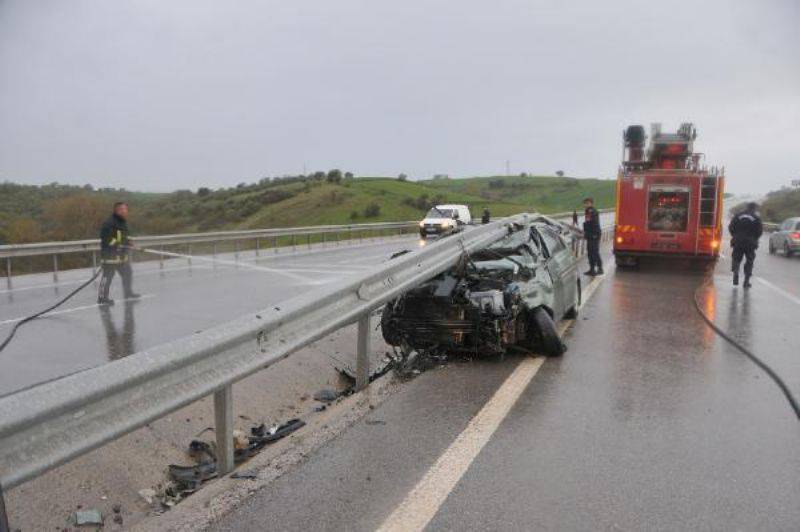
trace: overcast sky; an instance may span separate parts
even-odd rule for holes
[[[402,171],[417,179],[444,172],[454,177],[503,173],[508,159],[511,171],[550,174],[560,169],[573,176],[615,177],[621,151],[621,130],[628,124],[661,121],[668,130],[687,120],[698,124],[697,148],[727,168],[729,191],[758,193],[779,187],[800,176],[800,0],[678,1],[393,0],[213,1],[0,0],[0,179],[29,183],[63,182],[148,190],[226,186],[263,177],[337,167],[361,175],[396,175]]]

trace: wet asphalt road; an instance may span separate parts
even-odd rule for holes
[[[241,253],[241,265],[215,264],[198,259],[193,260],[191,266],[183,259],[167,260],[162,271],[157,261],[134,263],[134,289],[144,297],[138,302],[122,302],[120,279],[114,278],[111,296],[117,301],[113,307],[96,306],[97,291],[96,284],[89,286],[50,315],[27,324],[19,330],[13,341],[0,355],[0,396],[38,383],[112,361],[131,354],[193,333],[290,298],[320,285],[350,275],[356,275],[385,260],[398,249],[413,248],[418,244],[415,238],[404,237],[347,246],[332,246],[322,249],[273,252],[263,251],[257,261],[253,252]],[[59,284],[53,283],[51,274],[28,275],[14,278],[13,290],[0,289],[0,337],[4,338],[17,319],[36,312],[63,297],[91,275],[88,270],[73,270],[61,273]],[[220,259],[234,261],[234,256],[220,255]]]
[[[561,359],[548,359],[428,523],[430,530],[800,530],[800,426],[778,389],[763,372],[703,325],[691,301],[705,274],[676,265],[621,272],[609,265],[606,278],[567,337],[569,350]],[[214,530],[373,530],[382,524],[464,429],[521,361],[517,357],[454,363],[419,376],[331,444],[257,494],[241,508],[221,520]],[[800,396],[800,331],[797,326],[800,309],[800,259],[760,254],[755,287],[748,292],[730,287],[727,258],[717,264],[713,286],[700,293],[702,304],[717,322],[771,364]]]

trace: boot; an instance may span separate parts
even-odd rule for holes
[[[604,271],[602,267],[599,267],[596,272],[596,275],[604,275]]]
[[[750,280],[750,275],[745,274],[745,277],[743,287],[745,288],[749,288],[752,286]]]
[[[588,271],[584,272],[584,275],[589,276],[596,276],[597,274],[594,268],[590,268]]]
[[[114,300],[107,297],[99,297],[98,300],[98,305],[106,305],[110,306],[114,304]]]
[[[740,272],[737,271],[733,272],[733,284],[734,286],[738,286],[739,282],[739,273]]]

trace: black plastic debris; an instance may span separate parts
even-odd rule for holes
[[[197,490],[205,482],[217,476],[216,449],[213,444],[198,440],[192,440],[189,445],[188,453],[200,463],[192,466],[168,465],[168,475],[171,481],[158,496],[163,506],[170,507]],[[251,428],[250,434],[247,438],[248,443],[245,448],[236,449],[234,453],[234,462],[238,464],[246,460],[255,454],[266,445],[273,443],[287,436],[306,425],[301,419],[292,419],[282,424],[268,427],[264,424]],[[251,478],[248,473],[242,472],[236,478]],[[253,473],[252,478],[256,478]]]
[[[344,396],[348,396],[354,394],[356,381],[355,372],[348,366],[334,366],[335,370],[348,382],[348,387],[339,395]],[[395,367],[395,360],[390,357],[386,357],[383,362],[383,365],[370,374],[368,381],[370,383],[385,375]]]

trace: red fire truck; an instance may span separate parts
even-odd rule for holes
[[[693,152],[693,144],[698,132],[691,123],[683,123],[676,133],[662,133],[660,124],[652,124],[648,146],[644,149],[648,138],[642,125],[630,125],[624,132],[623,161],[618,174],[614,252],[617,263],[624,266],[636,265],[641,257],[680,257],[712,262],[718,258],[722,226],[722,201],[724,189],[724,169],[702,166],[703,154]]]

